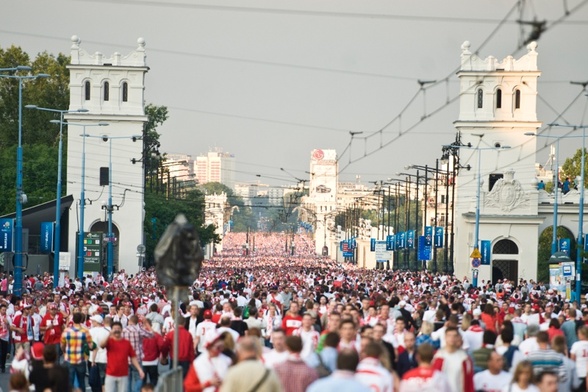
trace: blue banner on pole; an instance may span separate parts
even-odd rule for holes
[[[14,219],[0,219],[0,252],[11,252],[13,248],[13,237]]]
[[[409,249],[414,249],[415,237],[415,230],[410,230],[406,232],[408,234],[406,235],[407,247]]]
[[[406,232],[401,232],[398,234],[399,238],[399,245],[398,249],[405,249],[406,247]]]
[[[431,251],[431,247],[426,245],[426,240],[425,236],[419,236],[418,245],[418,259],[419,261],[423,261],[430,260]]]
[[[563,238],[559,240],[559,248],[560,252],[566,253],[569,257],[570,256],[571,240],[568,238]]]
[[[39,246],[40,248],[40,252],[45,254],[47,253],[51,253],[53,249],[53,245],[54,223],[52,222],[41,222],[40,238],[40,242]]]
[[[584,251],[588,251],[588,234],[585,234],[584,241]]]
[[[443,240],[444,232],[444,228],[442,227],[435,227],[434,233],[435,231],[434,242],[434,247],[437,248],[441,248],[445,245],[443,245],[444,241]]]
[[[394,243],[395,239],[394,235],[387,235],[386,240],[386,250],[390,251],[393,250],[394,250]],[[375,248],[375,243],[374,246]]]
[[[375,251],[376,244],[376,240],[375,238],[371,238],[370,241],[370,251],[373,252]]]
[[[350,249],[355,249],[357,246],[356,238],[354,237],[353,237],[349,240],[350,242]]]
[[[481,243],[481,256],[482,254],[481,261],[481,265],[490,265],[491,263],[491,241],[489,240],[482,240]]]
[[[430,246],[432,245],[433,237],[433,230],[432,226],[426,226],[425,229],[425,236],[424,234],[425,240],[425,244],[426,246]]]

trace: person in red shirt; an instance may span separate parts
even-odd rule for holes
[[[285,332],[287,337],[293,334],[295,330],[299,329],[302,325],[302,317],[299,313],[299,306],[297,302],[292,302],[288,311],[282,320],[282,328]]]
[[[34,328],[34,321],[31,315],[31,305],[27,304],[23,304],[22,309],[22,313],[16,316],[13,321],[12,325],[10,327],[11,331],[16,332],[14,339],[15,345],[15,351],[20,347],[24,348],[25,352],[29,352],[31,342],[33,341],[34,337],[33,326]]]
[[[178,327],[179,340],[178,359],[178,364],[183,368],[183,378],[185,378],[188,372],[190,366],[195,356],[194,344],[192,335],[187,331],[182,323],[175,323],[180,325]],[[165,335],[162,351],[163,358],[166,358],[171,350],[171,357],[173,358],[174,349],[173,345],[174,337],[174,331],[172,330]],[[170,368],[173,363],[174,362],[170,361]]]
[[[128,363],[129,359],[138,372],[141,379],[144,379],[144,373],[139,363],[135,352],[131,344],[128,340],[122,338],[122,332],[123,328],[121,322],[113,322],[110,335],[99,345],[103,348],[107,349],[107,360],[104,390],[109,391],[125,392],[128,387],[128,383],[129,379],[128,375],[129,369]]]
[[[40,326],[40,330],[44,335],[44,343],[47,345],[56,345],[58,348],[60,345],[60,341],[61,335],[63,331],[63,327],[65,322],[63,315],[59,312],[55,303],[49,303],[47,307],[48,311],[42,320]],[[59,349],[57,351],[59,354]]]
[[[159,359],[162,352],[164,341],[160,333],[160,326],[156,322],[157,327],[153,329],[153,337],[149,338],[143,338],[143,357],[142,364],[147,378],[148,375],[150,384],[157,385],[159,374],[158,369]],[[151,320],[146,319],[146,323],[150,326],[152,325]],[[147,379],[143,380],[147,382]]]

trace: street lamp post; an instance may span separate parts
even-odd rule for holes
[[[86,138],[91,136],[86,133],[86,127],[97,126],[108,126],[109,124],[104,122],[94,123],[77,123],[66,121],[62,123],[69,125],[81,126],[83,128],[83,132],[80,136],[82,137],[82,151],[81,180],[80,203],[80,223],[78,233],[77,271],[77,275],[80,280],[83,278],[84,258],[84,239],[85,231],[84,227],[85,223],[84,221],[85,215],[85,164]]]
[[[51,120],[52,123],[59,123],[60,126],[59,131],[58,154],[58,168],[57,179],[56,202],[56,215],[54,241],[54,272],[53,287],[56,288],[59,284],[59,264],[61,241],[60,235],[61,233],[61,205],[62,183],[62,160],[63,138],[63,118],[65,113],[81,113],[88,112],[88,109],[81,108],[76,110],[62,110],[40,107],[33,105],[26,105],[25,108],[51,112],[60,114],[60,120]]]
[[[474,234],[473,254],[479,253],[479,237],[480,215],[480,210],[481,188],[482,184],[481,175],[481,154],[483,150],[496,150],[509,149],[511,146],[503,146],[498,143],[496,143],[494,147],[482,148],[469,145],[459,145],[457,146],[453,145],[449,147],[464,149],[470,149],[477,150],[478,154],[477,180],[476,191],[475,225]],[[472,285],[477,288],[478,274],[477,269],[472,269]],[[485,134],[473,134],[473,136],[478,136],[481,140]]]
[[[16,181],[16,199],[15,222],[15,241],[14,276],[14,280],[13,293],[20,298],[22,292],[23,269],[22,234],[23,229],[22,224],[22,207],[26,200],[26,196],[23,190],[23,158],[22,135],[22,94],[23,80],[31,80],[39,78],[46,78],[50,76],[41,72],[41,74],[32,75],[0,74],[1,78],[18,79],[18,135],[17,158]],[[28,66],[19,66],[12,68],[6,68],[0,69],[0,71],[4,72],[31,71],[32,68]]]
[[[554,192],[555,196],[554,207],[554,217],[552,245],[552,254],[557,251],[557,238],[556,234],[557,226],[557,187],[559,178],[559,139],[564,138],[582,137],[581,167],[580,170],[581,172],[579,181],[580,187],[579,214],[578,221],[578,234],[576,246],[576,274],[575,299],[579,305],[581,298],[581,273],[582,269],[584,237],[583,230],[584,206],[585,154],[585,131],[588,126],[584,125],[574,125],[548,124],[551,126],[573,128],[573,130],[582,129],[582,136],[564,136],[556,137],[556,170],[558,175],[554,184]],[[548,137],[551,135],[540,135],[532,133],[526,133],[524,135],[540,137]]]
[[[131,139],[134,143],[142,137],[140,135],[122,136],[113,137],[113,136],[104,135],[100,138],[105,142],[109,142],[109,184],[108,203],[106,207],[108,215],[108,231],[107,236],[108,240],[107,245],[107,278],[110,283],[112,281],[114,265],[114,259],[113,222],[112,215],[114,207],[112,201],[112,139]]]

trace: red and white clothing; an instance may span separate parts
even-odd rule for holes
[[[295,330],[293,334],[296,336],[300,336],[303,344],[303,348],[299,356],[303,359],[310,357],[316,349],[320,338],[320,334],[313,328],[311,327],[310,331],[306,331],[302,328]]]
[[[47,328],[44,333],[44,344],[60,344],[61,335],[63,331],[64,319],[62,314],[58,312],[53,317],[49,312],[44,316],[41,322],[41,327],[45,327]]]
[[[207,339],[206,338],[209,334],[213,333],[216,329],[216,324],[209,320],[205,319],[203,322],[199,323],[196,327],[196,337],[200,337],[199,338],[197,350],[199,352],[204,352],[204,344]]]
[[[393,392],[393,379],[391,373],[385,368],[382,365],[378,359],[367,357],[362,360],[358,365],[355,375],[356,380],[365,385],[375,392]]]
[[[287,313],[284,317],[282,321],[282,328],[285,332],[286,336],[289,336],[293,334],[295,330],[299,329],[302,325],[302,317],[298,315],[294,316],[293,316],[289,313]]]
[[[588,341],[584,340],[580,340],[572,344],[570,351],[570,355],[575,355],[575,360],[577,375],[580,378],[584,378],[587,376],[588,360]]]
[[[460,350],[450,353],[444,349],[440,349],[436,354],[433,361],[433,367],[443,372],[447,377],[450,387],[453,392],[474,392],[473,374],[474,374],[472,361],[465,351]]]
[[[445,375],[440,371],[431,367],[417,367],[419,368],[412,369],[405,373],[400,383],[400,392],[452,392],[451,388]]]
[[[34,340],[34,330],[33,332],[34,321],[31,316],[25,316],[21,313],[14,317],[13,325],[18,328],[22,329],[22,332],[15,332],[13,336],[14,340],[16,344],[21,343],[25,343],[30,342]]]
[[[501,392],[503,388],[509,384],[512,380],[512,376],[510,373],[503,371],[496,375],[493,375],[489,370],[485,370],[474,375],[474,382],[475,390],[481,390],[487,392]]]
[[[185,392],[213,392],[218,391],[216,387],[210,385],[210,381],[215,377],[221,380],[223,380],[231,364],[231,360],[228,356],[221,354],[213,358],[210,357],[208,351],[205,351],[195,359],[189,369],[183,384]]]

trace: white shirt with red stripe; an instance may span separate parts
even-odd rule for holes
[[[445,375],[440,371],[431,367],[417,367],[419,368],[412,369],[405,373],[400,383],[400,392],[452,392],[447,379]]]
[[[393,392],[393,378],[389,371],[383,367],[379,360],[375,358],[367,357],[360,361],[355,374],[356,380],[370,388],[374,392]]]
[[[306,359],[311,356],[316,349],[320,338],[320,334],[313,328],[306,332],[302,327],[294,331],[293,335],[300,336],[303,344],[303,348],[300,355],[302,359]]]

